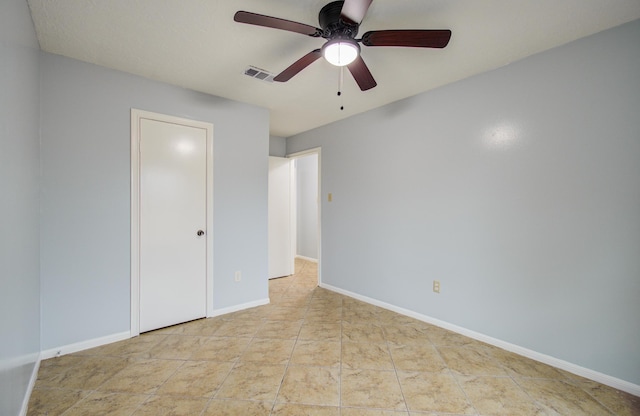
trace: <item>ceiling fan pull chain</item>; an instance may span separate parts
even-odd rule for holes
[[[340,110],[344,110],[342,95],[343,82],[344,74],[344,66],[342,66],[338,69],[340,69],[339,78],[338,92],[337,94],[340,98],[341,103]]]

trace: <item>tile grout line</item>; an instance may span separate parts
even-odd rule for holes
[[[272,415],[278,403],[278,398],[288,372],[289,367],[296,347],[298,343],[300,333],[304,324],[306,314],[309,309],[309,302],[307,302],[305,312],[303,315],[302,322],[295,338],[294,344],[289,355],[281,381],[276,392],[270,412],[270,415]],[[293,280],[287,287],[283,294],[282,298],[286,298],[285,294],[289,291],[290,288],[294,286]],[[298,273],[294,270],[293,278],[298,274],[302,274],[304,267]]]
[[[259,327],[245,347],[240,351],[238,355],[234,360],[229,362],[233,363],[228,371],[215,390],[208,399],[207,402],[203,408],[200,413],[201,416],[207,411],[211,403],[215,400],[216,396],[219,392],[226,381],[237,365],[240,361],[240,357],[248,348],[255,336],[255,334],[259,331]],[[220,328],[219,326],[208,338],[241,338],[243,337],[220,336],[216,337],[216,333]],[[198,350],[192,353],[189,358],[194,357],[192,356],[202,348],[202,345]],[[235,319],[231,319],[225,320],[224,318],[220,318],[226,322],[231,322]],[[205,361],[212,361],[217,362],[214,360],[202,360]],[[199,361],[197,360],[191,360],[194,361]]]
[[[405,395],[403,387],[398,374],[398,370],[389,345],[389,341],[386,333],[383,326],[382,329],[386,347],[392,362],[394,371],[400,390],[405,406],[408,415],[410,413],[409,406]]]
[[[218,386],[208,399],[206,404],[200,413],[200,415],[204,415],[204,414],[208,409],[210,405],[215,398],[215,397],[218,393],[232,372],[236,365],[239,360],[239,357],[233,361],[233,364],[225,376],[221,381]],[[248,347],[248,343],[247,345],[246,349]]]
[[[289,357],[285,365],[285,368],[277,390],[275,395],[273,401],[269,414],[272,415],[277,405],[277,400],[281,390],[284,383],[285,378],[287,374],[292,355],[296,345],[299,334],[299,330],[295,340],[294,345],[289,355]],[[293,282],[287,286],[287,290],[284,291],[285,294],[292,287]],[[296,274],[294,269],[294,276]],[[283,298],[285,297],[287,296],[283,296]]]
[[[463,393],[466,399],[469,404],[474,410],[476,415],[480,415],[480,413],[475,406],[469,397],[467,393],[462,387],[459,381],[455,375],[447,362],[442,355],[438,347],[429,336],[429,334],[427,334],[428,339],[430,340],[440,358],[445,365],[447,371],[458,387]]]

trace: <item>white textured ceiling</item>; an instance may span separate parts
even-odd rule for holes
[[[317,61],[286,83],[266,83],[244,75],[245,67],[252,65],[277,74],[306,53],[321,46],[324,40],[285,31],[236,23],[232,17],[237,10],[244,10],[318,26],[318,12],[329,0],[28,0],[40,45],[42,50],[203,92],[268,108],[271,116],[271,134],[285,137],[501,66],[530,55],[635,19],[640,18],[640,0],[374,0],[360,28],[360,35],[369,30],[396,29],[452,29],[453,35],[446,49],[391,48],[387,47],[363,48],[362,55],[379,85],[371,90],[362,93],[346,70],[342,98],[336,96],[340,70],[323,60]]]

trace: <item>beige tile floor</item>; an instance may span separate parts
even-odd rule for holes
[[[194,415],[213,416],[234,415],[313,416],[522,415],[640,415],[640,398],[619,391],[439,328],[317,287],[317,269],[314,263],[297,261],[295,276],[269,281],[271,304],[219,317],[200,320],[148,333],[132,339],[69,355],[43,361],[29,405],[28,415]]]

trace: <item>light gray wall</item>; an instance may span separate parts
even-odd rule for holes
[[[318,259],[318,240],[317,236],[318,228],[318,158],[317,154],[313,154],[295,159],[296,167],[296,208],[296,219],[297,223],[296,232],[296,254],[307,258]]]
[[[267,277],[267,236],[268,110],[171,86],[128,74],[54,55],[43,53],[41,58],[42,90],[42,227],[41,232],[42,350],[128,331],[130,322],[130,108],[135,108],[209,122],[214,124],[214,308],[218,309],[268,298]],[[234,282],[235,270],[242,270],[242,282]]]
[[[27,4],[24,0],[3,0],[0,5],[0,225],[0,415],[17,415],[20,411],[40,348],[39,224],[39,49]]]
[[[323,282],[429,316],[640,385],[640,116],[640,21],[636,21],[497,69],[288,139],[287,152],[322,146],[322,267]],[[433,279],[441,280],[442,292],[435,295],[431,289]],[[333,203],[325,202],[327,192],[333,192]]]
[[[286,157],[286,139],[282,137],[276,136],[269,136],[269,156]]]

